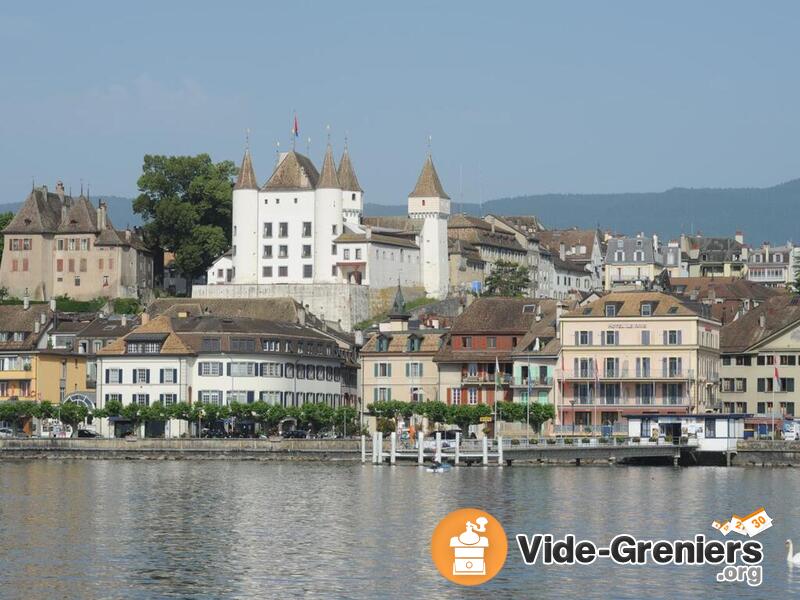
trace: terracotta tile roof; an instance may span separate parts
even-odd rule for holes
[[[482,220],[464,215],[455,215],[448,224],[448,237],[468,242],[476,246],[485,246],[503,249],[518,253],[527,253],[526,249],[518,243],[515,235],[498,230],[492,231],[491,225]]]
[[[537,321],[534,319],[527,332],[518,343],[514,353],[523,353],[526,355],[547,355],[556,354],[560,348],[560,341],[556,339],[556,313],[558,301],[548,299],[546,300],[539,300],[537,304],[541,311],[541,318]],[[525,350],[532,347],[535,342],[536,338],[540,338],[540,348],[538,352],[534,352],[531,350]],[[571,304],[575,304],[574,300]]]
[[[309,158],[294,151],[290,151],[282,158],[269,179],[261,189],[263,191],[310,190],[316,189],[319,178],[319,174],[313,163]]]
[[[257,179],[255,174],[249,149],[246,149],[242,161],[234,188],[234,190],[241,189],[258,189]]]
[[[786,293],[776,288],[772,288],[738,277],[671,277],[670,282],[673,292],[687,297],[693,294],[699,299],[749,299],[759,301],[764,301],[768,299]]]
[[[11,340],[4,342],[0,342],[0,351],[7,350],[34,350],[53,318],[48,304],[31,304],[26,311],[22,305],[0,305],[0,332],[22,332],[26,334],[23,341],[15,341]],[[40,334],[35,334],[35,325],[38,321],[40,325]],[[41,315],[45,315],[45,324],[41,325]]]
[[[652,316],[704,316],[708,309],[702,305],[690,302],[677,296],[657,291],[622,291],[618,292],[611,292],[587,306],[578,308],[564,315],[565,318],[588,318],[605,317],[606,304],[617,304],[616,317],[632,317],[641,318],[641,303],[649,303],[653,305]]]
[[[371,337],[362,348],[361,354],[370,353],[380,354],[393,353],[406,353],[408,341],[411,336],[415,336],[422,339],[419,351],[411,352],[407,354],[431,354],[436,353],[439,349],[443,338],[444,332],[440,330],[414,330],[416,331],[393,332],[386,332],[377,334]],[[383,336],[389,339],[389,346],[386,352],[377,353],[377,342],[378,338]]]
[[[506,333],[511,334],[516,333],[523,334],[528,331],[535,321],[537,304],[551,302],[552,300],[521,298],[483,297],[473,301],[455,321],[450,334],[457,335],[473,333],[477,334]]]
[[[419,249],[418,245],[411,240],[401,237],[372,233],[369,239],[365,233],[358,233],[347,230],[334,240],[335,243],[354,243],[358,242],[365,243],[372,243],[396,246],[414,249]]]
[[[322,170],[316,187],[319,189],[321,188],[330,189],[341,189],[340,183],[338,179],[336,168],[334,162],[331,146],[328,144],[323,161]]]
[[[450,199],[444,190],[432,160],[432,156],[429,154],[426,159],[415,187],[409,196],[412,198],[435,198]]]
[[[531,215],[525,216],[496,216],[496,218],[510,226],[511,226],[526,234],[537,234],[536,236],[538,240],[538,232],[544,230],[544,227],[537,217]]]
[[[347,148],[346,147],[341,158],[337,174],[340,185],[343,190],[350,191],[363,192],[355,173]]]
[[[596,230],[588,230],[568,229],[566,230],[542,230],[537,233],[540,244],[556,255],[559,255],[561,242],[565,244],[568,253],[566,257],[567,260],[590,260],[596,236]],[[585,253],[577,252],[577,249],[581,246],[585,246]],[[569,253],[573,246],[576,247],[576,252],[571,255]]]
[[[458,213],[451,216],[448,220],[448,229],[467,228],[472,228],[491,232],[492,228],[491,224],[479,218],[462,213]]]
[[[401,231],[405,231],[419,233],[422,229],[424,223],[424,219],[411,219],[405,216],[365,216],[362,220],[362,224],[377,228],[381,228]]]
[[[5,233],[51,233],[57,230],[61,221],[61,211],[62,201],[58,194],[48,192],[43,188],[36,188],[29,195],[12,220],[4,230]]]
[[[800,300],[797,295],[784,294],[770,299],[745,314],[738,319],[724,326],[721,331],[721,351],[726,353],[741,352],[748,350],[791,327],[800,326]],[[761,326],[761,316],[764,316],[764,327]]]
[[[234,318],[240,317],[268,319],[272,321],[282,321],[296,323],[300,320],[300,305],[291,298],[224,299],[176,298],[161,298],[153,301],[146,309],[151,318],[159,315],[178,316],[184,312],[191,316],[210,315],[219,317]]]
[[[475,245],[464,240],[448,238],[448,253],[452,255],[460,255],[465,257],[469,260],[483,264],[486,262],[481,257],[479,252]]]
[[[96,353],[101,356],[105,356],[124,355],[126,350],[126,341],[129,336],[134,335],[159,333],[167,335],[160,350],[162,355],[191,355],[195,352],[186,344],[181,339],[173,330],[171,318],[164,316],[159,316],[146,323],[135,328],[123,337],[118,338],[100,350]]]

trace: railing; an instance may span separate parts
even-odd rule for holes
[[[548,377],[515,378],[512,384],[515,387],[528,387],[529,385],[532,387],[551,387],[553,383],[553,376],[546,376]]]
[[[568,408],[573,406],[573,399],[575,407],[599,406],[625,406],[629,407],[648,406],[689,406],[691,402],[689,398],[677,398],[658,396],[648,398],[640,397],[632,397],[624,395],[616,398],[607,398],[602,396],[585,398],[577,397],[570,398],[566,396],[560,404],[560,408]]]
[[[462,375],[462,383],[484,383],[493,384],[498,383],[502,385],[512,384],[513,379],[511,375],[505,374],[496,379],[494,374],[486,373],[473,374],[475,375],[468,374]]]
[[[592,369],[573,371],[563,371],[560,376],[561,379],[572,380],[619,380],[623,379],[636,380],[647,379],[670,380],[679,380],[694,379],[694,372],[692,369],[684,370],[640,370],[622,368],[610,370],[601,370],[598,374]]]

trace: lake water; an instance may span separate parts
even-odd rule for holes
[[[0,597],[52,598],[283,598],[294,596],[329,598],[481,598],[514,597],[603,599],[608,598],[782,598],[800,592],[800,569],[786,565],[783,541],[789,536],[800,543],[800,478],[794,470],[775,469],[638,467],[470,467],[435,475],[411,466],[375,467],[371,465],[218,461],[0,461]],[[452,509],[480,506],[500,520],[510,538],[516,533],[574,534],[606,545],[616,533],[626,532],[651,539],[691,538],[699,532],[722,538],[708,526],[712,520],[749,511],[764,505],[775,525],[757,538],[765,544],[764,581],[757,589],[742,583],[715,583],[716,567],[616,566],[606,560],[587,567],[525,567],[511,538],[505,567],[495,579],[478,588],[460,588],[441,578],[430,560],[429,541],[434,526]]]

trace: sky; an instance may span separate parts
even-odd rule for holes
[[[294,2],[6,2],[0,8],[0,204],[23,201],[33,181],[52,187],[59,178],[76,193],[83,179],[95,194],[135,196],[144,154],[210,154],[214,160],[241,160],[248,128],[258,181],[265,182],[274,166],[277,142],[284,151],[291,146],[291,120],[295,111],[301,128],[297,148],[304,153],[310,136],[310,157],[320,165],[329,126],[337,161],[347,135],[351,155],[368,203],[402,204],[413,187],[429,146],[446,190],[453,199],[468,202],[535,193],[659,191],[673,187],[766,187],[800,176],[800,77],[796,76],[800,46],[800,3],[715,1],[613,2]]]

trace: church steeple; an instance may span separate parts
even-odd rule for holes
[[[417,182],[415,188],[409,196],[411,198],[433,198],[450,199],[444,190],[432,160],[432,156],[428,154]]]
[[[235,190],[242,189],[258,189],[257,182],[250,153],[249,146],[245,151],[239,171],[236,183],[234,187]]]
[[[343,190],[354,192],[364,192],[360,186],[352,165],[347,147],[345,147],[343,154],[341,158],[338,170],[338,180]]]
[[[404,320],[406,321],[410,318],[410,314],[405,309],[405,303],[400,284],[398,280],[397,289],[393,303],[388,315],[391,320]]]
[[[317,189],[342,189],[340,183],[337,173],[330,144],[328,144],[323,162],[322,169],[319,180],[317,184]]]

